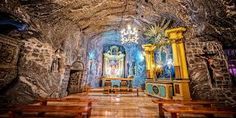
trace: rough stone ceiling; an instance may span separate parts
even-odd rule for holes
[[[141,32],[149,25],[157,21],[159,21],[162,16],[176,20],[175,21],[175,26],[184,26],[188,27],[189,37],[204,37],[203,40],[219,40],[227,45],[232,46],[231,44],[236,45],[235,41],[236,34],[232,33],[236,31],[235,23],[236,25],[236,8],[233,0],[194,0],[7,0],[3,1],[0,1],[1,8],[6,7],[8,8],[7,12],[13,12],[12,14],[30,24],[32,30],[38,31],[46,37],[46,39],[51,39],[57,42],[70,33],[74,33],[78,31],[82,32],[85,39],[89,39],[99,35],[104,32],[114,30],[119,30],[128,23],[135,24]]]
[[[57,24],[60,22],[70,21],[77,25],[80,30],[87,35],[93,36],[101,33],[106,31],[118,29],[124,25],[128,23],[134,23],[134,21],[136,25],[141,25],[149,23],[152,19],[146,20],[148,19],[142,18],[146,15],[154,14],[155,8],[154,10],[152,2],[158,3],[162,2],[160,0],[152,1],[144,0],[146,1],[140,0],[64,0],[44,1],[40,1],[36,2],[32,0],[30,1],[25,0],[21,0],[24,8],[28,11],[29,15],[41,20],[47,23],[53,24]],[[143,10],[147,10],[149,12],[143,12]],[[156,15],[151,15],[154,16]]]

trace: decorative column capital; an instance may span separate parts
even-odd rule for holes
[[[165,30],[165,36],[169,38],[171,40],[178,40],[183,39],[183,32],[187,31],[186,30],[186,28],[184,27],[179,27],[177,28],[176,28]]]
[[[149,44],[146,44],[142,45],[142,46],[145,52],[146,64],[146,70],[147,78],[152,79],[156,78],[155,77],[155,71],[154,64],[155,66],[154,55],[154,51],[156,47],[155,45]]]
[[[142,46],[145,52],[146,51],[154,51],[156,47],[155,45],[149,44],[146,44],[142,45]]]

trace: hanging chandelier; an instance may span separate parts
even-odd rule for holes
[[[136,28],[134,26],[133,28],[129,25],[128,24],[126,30],[125,28],[120,31],[121,35],[121,42],[122,44],[129,43],[127,44],[134,43],[138,44],[138,32]]]

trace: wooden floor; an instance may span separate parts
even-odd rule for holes
[[[158,106],[151,101],[153,99],[158,99],[146,95],[142,92],[139,92],[139,96],[138,97],[136,93],[124,94],[104,94],[101,92],[91,92],[87,93],[80,93],[67,96],[67,98],[90,98],[95,100],[92,105],[92,111],[91,118],[159,118],[158,111]],[[192,118],[197,118],[195,117],[201,118],[206,116],[200,115],[181,115],[181,117],[187,118],[191,117]],[[166,113],[165,114],[166,118],[170,117],[170,114]],[[0,117],[1,118],[1,114]]]
[[[94,99],[98,100],[97,101],[93,103],[92,115],[91,118],[159,118],[158,107],[158,105],[153,103],[151,99],[159,99],[152,97],[148,96],[143,92],[139,92],[138,98],[136,93],[126,94],[104,94],[100,92],[90,92],[86,95],[76,94],[68,96],[69,97],[82,97],[80,96],[87,97]],[[183,114],[178,115],[182,118],[205,118],[205,116],[203,115]],[[230,116],[220,116],[216,115],[216,117],[225,118],[223,117],[229,118],[233,118]],[[165,118],[170,118],[170,114],[169,113],[165,113]]]
[[[127,94],[114,94],[106,95],[99,93],[89,93],[89,95],[90,97],[98,100],[98,101],[93,103],[92,118],[157,118],[158,116],[157,109],[157,105],[153,104],[151,100],[154,98],[150,97],[144,96],[143,92],[140,92],[140,94],[138,98],[136,94],[137,93]],[[75,96],[77,95],[72,95]]]

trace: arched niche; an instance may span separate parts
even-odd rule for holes
[[[77,61],[73,63],[71,68],[69,81],[67,90],[69,94],[81,92],[82,92],[84,87],[83,85],[84,81],[83,77],[84,79],[84,74],[85,70],[84,67],[84,63],[80,61]]]

